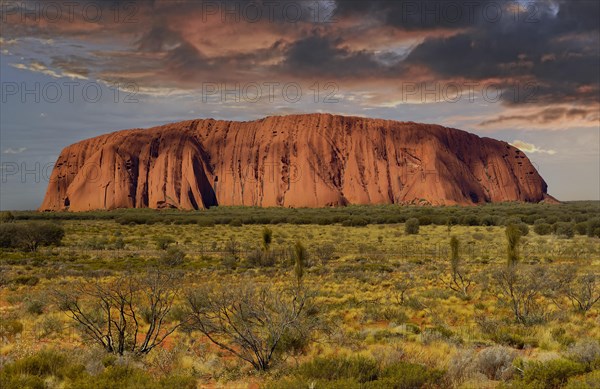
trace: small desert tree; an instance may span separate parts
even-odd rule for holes
[[[84,338],[103,347],[109,353],[120,355],[131,353],[137,355],[145,355],[161,343],[179,327],[180,323],[167,326],[167,317],[171,311],[178,292],[179,274],[159,267],[155,267],[140,275],[125,274],[109,282],[90,280],[70,284],[65,288],[54,292],[56,303],[76,323]]]
[[[277,355],[276,351],[282,340],[292,330],[301,327],[306,318],[307,295],[302,288],[276,288],[251,284],[241,284],[237,285],[204,285],[187,295],[192,327],[204,335],[214,344],[252,365],[256,370],[263,371],[267,370],[272,366],[273,358]]]
[[[415,266],[411,264],[407,264],[400,269],[401,276],[399,280],[393,284],[393,293],[396,300],[398,304],[403,305],[407,300],[409,291],[415,287],[415,275],[414,277]]]
[[[516,264],[503,267],[499,269],[493,274],[493,278],[496,288],[496,297],[505,305],[510,307],[516,321],[522,324],[530,324],[544,319],[545,313],[543,304],[540,304],[539,300],[548,290],[548,282],[549,276],[548,271],[544,266],[526,267]]]
[[[226,244],[225,248],[228,254],[237,261],[239,258],[241,249],[240,244],[234,237],[230,237]]]
[[[442,282],[450,289],[460,294],[464,298],[469,298],[469,289],[472,285],[472,281],[463,269],[462,262],[459,253],[460,244],[459,239],[453,236],[450,240],[450,249],[451,253],[450,260],[450,275],[443,275],[441,278]]]
[[[563,293],[570,301],[575,309],[581,312],[588,312],[600,299],[600,280],[596,274],[592,272],[582,274],[574,278],[571,283],[566,283],[563,287]]]
[[[0,241],[3,247],[11,247],[20,248],[28,251],[35,252],[41,246],[59,245],[65,234],[64,228],[57,224],[49,222],[31,222],[27,223],[20,223],[2,224],[0,231]]]
[[[330,243],[323,243],[325,244],[317,245],[314,249],[314,253],[321,263],[324,265],[334,258],[336,248],[334,244]]]
[[[518,226],[514,224],[511,224],[506,227],[505,233],[507,240],[507,254],[508,264],[512,265],[516,264],[519,260],[519,245],[521,237],[521,232]]]

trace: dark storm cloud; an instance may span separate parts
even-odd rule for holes
[[[286,58],[283,64],[283,70],[296,75],[309,76],[334,76],[343,77],[372,76],[377,74],[382,65],[375,60],[375,56],[371,53],[366,51],[353,51],[349,48],[343,46],[343,42],[339,39],[335,41],[323,36],[313,35],[306,38],[298,40],[287,47],[285,51]]]
[[[460,77],[478,81],[494,79],[510,93],[503,94],[503,101],[511,105],[525,102],[554,103],[579,101],[584,102],[600,102],[599,91],[600,46],[598,36],[598,19],[591,19],[589,14],[600,16],[598,2],[537,2],[539,20],[529,23],[509,18],[500,20],[496,23],[481,22],[461,33],[448,37],[427,39],[410,53],[406,61],[407,65],[428,67],[437,77],[448,78]],[[535,86],[534,99],[527,93],[511,93],[515,87],[524,87],[527,83]]]
[[[530,2],[479,0],[441,1],[427,0],[321,1],[165,1],[89,2],[102,5],[106,16],[97,24],[85,23],[81,20],[69,23],[12,25],[7,37],[38,36],[49,38],[77,38],[88,42],[108,36],[113,43],[126,46],[117,53],[95,49],[93,58],[55,53],[52,65],[86,75],[98,74],[133,78],[134,82],[194,89],[196,80],[219,81],[248,78],[256,81],[265,75],[273,77],[325,77],[332,81],[357,83],[418,81],[445,82],[464,80],[498,84],[504,91],[501,101],[508,105],[576,103],[599,103],[600,1],[543,0]],[[135,4],[132,23],[114,22],[114,12],[107,12],[116,5],[125,11],[125,5]],[[411,43],[399,50],[389,38],[390,28]],[[361,34],[369,37],[373,43],[360,41]]]
[[[451,29],[459,29],[475,25],[488,15],[494,18],[499,8],[505,8],[506,1],[478,0],[463,0],[459,1],[437,0],[379,0],[369,1],[347,0],[337,0],[336,14],[340,17],[365,16],[376,19],[385,24],[409,31],[416,30],[425,30],[446,28]]]

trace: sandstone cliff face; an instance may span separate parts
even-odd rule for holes
[[[507,201],[539,202],[547,198],[547,185],[524,154],[507,143],[440,126],[323,114],[269,117],[251,122],[218,121],[210,119],[189,121],[152,128],[121,131],[79,142],[64,149],[56,162],[41,210],[65,210],[78,211],[132,207],[199,209],[217,205],[312,207],[353,204],[402,204],[463,205]]]

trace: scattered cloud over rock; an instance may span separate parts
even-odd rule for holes
[[[517,148],[526,153],[539,153],[552,155],[556,154],[556,150],[547,150],[540,148],[539,148],[533,144],[529,143],[519,140],[515,140],[509,144]]]

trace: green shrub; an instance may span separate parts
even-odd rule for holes
[[[309,380],[298,377],[286,377],[274,382],[270,382],[265,385],[265,389],[306,389],[312,387],[316,389],[364,389],[365,385],[350,379],[342,379],[333,381],[321,380]]]
[[[53,376],[60,378],[71,377],[81,373],[84,367],[79,365],[75,366],[70,366],[65,356],[54,351],[43,350],[34,355],[17,360],[5,366],[0,374],[0,385],[3,389],[18,388],[46,388],[43,378]]]
[[[567,383],[564,389],[579,389],[596,388],[600,388],[600,370],[596,370],[587,374],[580,376],[570,378]]]
[[[419,228],[420,224],[419,219],[415,218],[411,218],[406,221],[405,226],[405,233],[409,235],[414,235],[419,233]]]
[[[235,219],[231,219],[228,224],[230,225],[228,226],[239,227],[243,226],[243,223],[241,219],[237,218]]]
[[[69,384],[66,388],[73,389],[93,389],[97,388],[110,389],[124,389],[145,388],[149,389],[160,388],[159,384],[148,374],[141,370],[132,368],[127,366],[117,366],[113,365],[108,367],[101,373],[95,376],[87,374],[80,377]]]
[[[430,216],[426,215],[422,215],[417,218],[419,222],[419,225],[425,226],[433,224],[432,223],[432,219]]]
[[[513,224],[509,224],[505,229],[505,233],[507,240],[507,256],[509,264],[516,264],[519,260],[519,246],[521,238],[521,232],[517,225]]]
[[[403,362],[399,362],[388,367],[382,371],[378,380],[367,383],[366,388],[373,389],[378,388],[404,389],[408,389],[438,386],[435,384],[440,384],[444,376],[444,372],[439,370],[430,370],[421,365]]]
[[[159,381],[159,385],[161,388],[168,389],[174,388],[181,389],[194,389],[198,386],[195,377],[189,376],[171,375],[173,376],[168,376],[163,378]]]
[[[318,357],[300,366],[298,369],[299,374],[304,377],[310,379],[334,380],[345,379],[353,379],[361,383],[377,379],[378,367],[377,362],[373,359],[360,356],[352,357]]]
[[[600,218],[595,218],[588,221],[587,235],[590,237],[600,237]]]
[[[487,215],[488,216],[483,216],[481,219],[481,225],[484,226],[496,226],[500,224],[499,219],[497,216],[493,216]]]
[[[192,389],[196,388],[196,379],[189,376],[180,376],[176,375],[163,377],[162,379],[158,380],[145,371],[128,366],[122,365],[108,364],[105,370],[101,373],[97,375],[81,374],[65,386],[68,389],[94,389],[98,388],[107,389],[136,389],[140,388],[147,389],[172,389],[170,388]]]
[[[267,227],[264,227],[262,233],[262,240],[263,248],[267,251],[269,250],[272,243],[273,237],[273,230]]]
[[[534,232],[539,235],[547,235],[551,233],[552,231],[552,225],[551,225],[547,223],[541,223],[537,224],[537,222],[534,226]]]
[[[512,347],[518,349],[523,349],[527,345],[531,345],[535,343],[531,340],[526,339],[523,335],[515,333],[511,328],[507,328],[501,327],[492,333],[490,337],[494,342],[503,345]]]
[[[12,281],[15,284],[21,285],[34,286],[38,284],[39,282],[39,278],[35,276],[27,275],[20,275],[12,279]]]
[[[15,217],[13,213],[9,211],[3,211],[1,212],[0,213],[0,223],[9,223],[14,221],[15,219]]]
[[[580,375],[586,372],[586,368],[583,364],[564,359],[556,359],[543,362],[535,361],[529,362],[524,365],[522,376],[517,382],[522,383],[535,387],[549,389],[560,388],[564,386],[570,377]]]
[[[552,330],[551,331],[552,338],[562,345],[564,346],[568,346],[574,343],[575,342],[575,338],[570,334],[568,334],[566,330],[562,327],[559,327]]]
[[[119,237],[117,237],[113,243],[114,249],[119,250],[121,250],[125,248],[125,242],[123,238]]]
[[[41,315],[44,311],[45,306],[46,306],[45,302],[42,301],[38,299],[28,299],[25,304],[25,308],[27,312],[33,315]]]
[[[184,262],[186,257],[186,253],[181,249],[177,247],[171,247],[167,249],[167,251],[162,253],[160,257],[160,263],[167,266],[181,266]]]
[[[353,217],[348,219],[347,219],[342,222],[342,225],[345,226],[361,227],[366,226],[370,223],[369,222],[366,218],[362,217]]]
[[[170,236],[161,236],[156,238],[155,237],[156,248],[159,250],[166,250],[172,244],[176,242],[175,239]]]
[[[398,308],[392,306],[388,306],[382,310],[382,318],[389,322],[398,324],[408,322],[409,318],[407,314],[402,310]]]
[[[198,226],[205,227],[213,227],[215,224],[215,220],[211,218],[201,218],[195,221]]]
[[[107,247],[109,242],[107,237],[103,236],[104,237],[95,237],[91,238],[84,243],[84,247],[88,249],[95,250],[105,250]]]
[[[5,389],[46,389],[47,387],[45,382],[42,378],[34,376],[28,375],[8,375],[3,372],[0,375],[0,388]]]
[[[521,234],[521,236],[527,236],[529,233],[529,228],[527,224],[523,223],[518,223],[517,226]]]
[[[23,332],[23,325],[21,322],[16,320],[0,319],[0,338],[11,338]]]
[[[478,217],[474,215],[464,215],[460,220],[460,224],[466,226],[475,226],[480,225],[480,222]]]
[[[348,388],[365,389],[409,389],[427,387],[435,387],[440,384],[445,373],[438,370],[431,370],[421,365],[403,362],[398,362],[383,368],[373,359],[361,356],[353,356],[351,357],[318,357],[311,361],[304,364],[297,368],[293,378],[287,378],[267,384],[267,388],[275,389],[282,388],[305,388],[312,384],[317,388],[334,388],[344,389]]]
[[[294,355],[301,355],[305,353],[309,345],[310,341],[310,337],[306,336],[304,332],[296,330],[289,329],[284,331],[282,336],[279,342],[278,342],[276,351],[281,354]]]
[[[556,224],[556,229],[555,233],[559,236],[565,238],[573,238],[575,234],[575,228],[573,223],[567,222],[560,222]]]
[[[576,223],[574,227],[577,234],[580,235],[586,235],[587,233],[588,227],[588,223],[586,222],[578,222],[580,223]]]
[[[43,317],[39,325],[40,333],[41,337],[46,337],[50,336],[54,334],[61,334],[63,327],[63,323],[59,318],[54,316],[47,315]]]

